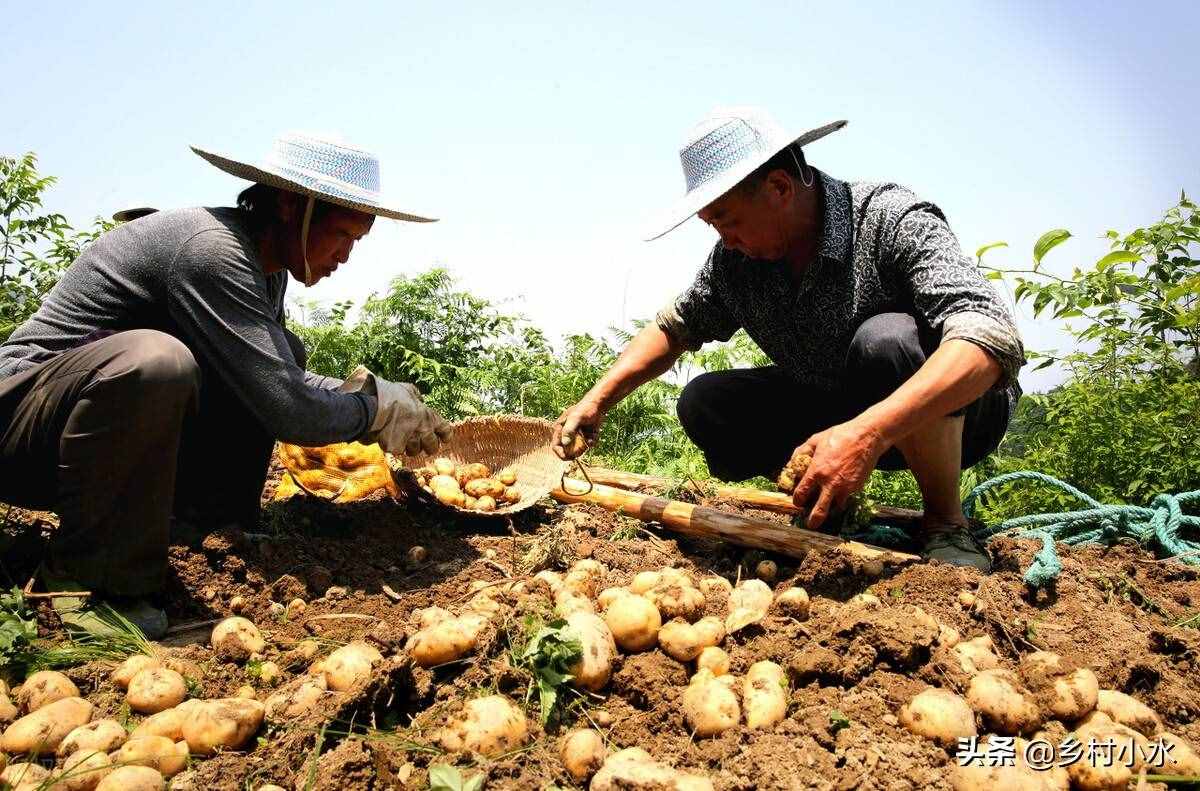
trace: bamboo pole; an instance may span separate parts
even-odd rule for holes
[[[749,488],[718,485],[707,487],[700,483],[701,488],[719,498],[737,502],[756,508],[786,514],[795,514],[799,511],[794,504],[791,497],[781,492],[772,492]],[[656,492],[669,489],[679,484],[678,480],[666,477],[645,475],[616,470],[589,467],[587,471],[590,479],[595,483],[638,492]],[[915,521],[921,519],[922,513],[914,510],[887,506],[876,506],[875,511],[879,517]]]
[[[573,479],[566,479],[571,492],[558,487],[551,494],[556,500],[566,503],[593,503],[613,511],[648,522],[657,522],[676,532],[704,538],[718,538],[737,545],[767,550],[801,560],[809,551],[834,549],[870,559],[888,557],[898,560],[917,560],[916,556],[884,549],[857,542],[847,541],[822,533],[697,505],[631,492],[597,483],[585,494],[587,483]]]

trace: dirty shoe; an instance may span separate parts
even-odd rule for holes
[[[70,580],[55,577],[42,573],[43,584],[52,592],[63,592],[64,595],[51,597],[50,602],[68,632],[75,638],[87,635],[100,638],[129,632],[122,619],[140,630],[148,639],[155,640],[165,635],[168,625],[166,613],[143,599],[111,597],[97,601],[95,597],[73,596],[70,592],[83,591],[84,587]]]
[[[922,557],[960,566],[973,566],[985,574],[991,572],[991,562],[986,547],[975,538],[966,525],[954,523],[936,523],[924,525],[925,545]]]

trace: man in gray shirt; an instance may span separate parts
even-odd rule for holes
[[[959,473],[998,447],[1019,393],[1016,376],[1025,356],[1010,311],[959,247],[940,209],[894,184],[844,183],[807,165],[801,147],[845,126],[839,121],[800,136],[788,135],[766,113],[753,107],[717,111],[694,130],[681,155],[689,192],[658,230],[660,236],[697,213],[720,237],[693,284],[636,337],[605,376],[559,419],[560,455],[566,456],[577,432],[593,440],[608,410],[636,387],[670,369],[681,354],[744,329],[776,365],[764,368],[701,374],[684,388],[677,407],[682,427],[705,454],[712,474],[731,481],[778,473],[794,452],[813,457],[794,491],[794,500],[814,530],[864,486],[873,468],[911,468],[923,495],[926,556],[989,570],[987,551],[968,532],[958,497]]]
[[[197,149],[206,160],[255,184],[242,192],[236,208],[195,208],[156,212],[121,225],[96,240],[74,262],[37,311],[0,348],[0,501],[54,510],[61,519],[41,571],[51,590],[86,590],[119,603],[152,633],[166,628],[160,612],[138,600],[162,588],[172,518],[214,528],[233,524],[252,529],[274,441],[310,446],[353,440],[376,442],[393,453],[435,450],[449,432],[448,424],[422,403],[415,386],[386,381],[361,368],[346,382],[306,372],[303,343],[284,327],[284,297],[289,274],[309,286],[335,271],[380,215],[417,222],[426,219],[385,207],[380,197],[377,158],[334,140],[288,134],[278,139],[266,160],[258,166]],[[78,597],[64,597],[54,604],[87,627],[87,616],[74,611]]]

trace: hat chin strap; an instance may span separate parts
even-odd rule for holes
[[[301,235],[301,246],[305,269],[305,283],[306,287],[313,285],[311,270],[307,255],[307,243],[311,219],[315,203],[315,198],[311,196],[307,200],[306,206],[302,222]]]

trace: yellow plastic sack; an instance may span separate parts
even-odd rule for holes
[[[280,479],[274,499],[284,500],[302,492],[338,503],[345,503],[363,499],[380,490],[385,491],[393,497],[399,497],[399,492],[384,452],[378,444],[365,445],[353,442],[309,448],[279,442],[279,456],[285,470]]]

